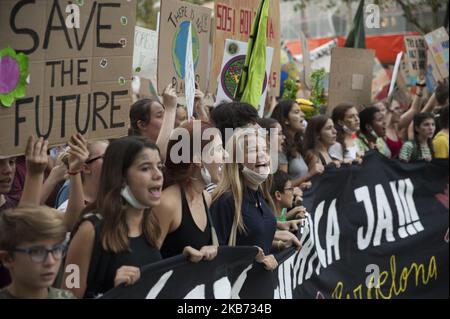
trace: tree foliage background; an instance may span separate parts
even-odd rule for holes
[[[155,7],[160,1],[158,0],[137,0],[137,25],[143,27],[154,30],[156,30],[157,16],[158,11],[159,13],[159,6]],[[201,0],[185,0],[183,1],[201,5],[209,1]]]
[[[443,25],[448,26],[448,0],[373,0],[373,3],[378,5],[382,8],[391,6],[396,4],[402,9],[405,19],[415,27],[417,31],[425,34]],[[325,7],[329,9],[335,7],[340,4],[350,5],[353,3],[359,3],[360,0],[327,0],[325,3]],[[280,0],[287,2],[296,2],[295,9],[303,9],[315,0]],[[432,21],[424,21],[418,19],[416,13],[426,10],[430,10],[433,17]],[[438,16],[439,11],[446,8],[447,10],[445,21],[439,21]],[[365,2],[369,4],[369,1]]]

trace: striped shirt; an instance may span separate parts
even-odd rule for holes
[[[367,138],[363,133],[359,133],[357,138],[355,140],[355,144],[357,145],[359,153],[363,154],[370,150],[369,145],[368,139]],[[376,147],[377,151],[383,155],[388,158],[391,158],[392,155],[390,150],[387,144],[384,139],[379,137],[376,141]]]
[[[399,157],[401,161],[409,162],[414,161],[423,160],[428,157],[432,157],[432,152],[428,145],[422,146],[421,147],[421,152],[415,151],[416,145],[417,144],[413,141],[408,141],[403,144],[403,145],[401,149]]]

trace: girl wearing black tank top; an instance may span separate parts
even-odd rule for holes
[[[185,123],[173,132],[173,137],[179,137],[170,140],[166,160],[167,173],[174,184],[163,191],[160,205],[153,210],[159,222],[161,233],[158,243],[163,257],[168,258],[183,253],[187,247],[204,255],[206,260],[211,260],[216,256],[218,242],[209,216],[210,196],[204,188],[211,182],[206,174],[201,171],[213,170],[212,165],[219,165],[223,160],[224,152],[219,134],[204,134],[208,128],[213,133],[213,127],[202,121],[191,121]],[[175,158],[170,155],[172,150],[176,148],[181,141],[183,130],[185,137],[189,133],[190,141],[189,157],[183,158],[181,163],[175,163]],[[202,139],[200,153],[194,153],[194,138],[197,127],[199,138],[204,135],[208,136],[209,140]],[[202,158],[201,154],[208,154],[213,156],[209,160]],[[187,152],[183,147],[183,152]]]
[[[120,138],[111,143],[105,154],[97,200],[85,210],[94,213],[81,222],[70,244],[66,260],[66,265],[74,264],[79,266],[80,276],[80,283],[79,288],[65,287],[72,291],[78,298],[95,296],[104,293],[110,289],[121,284],[129,285],[135,283],[140,277],[140,267],[160,260],[161,258],[157,243],[160,233],[160,229],[151,209],[160,203],[161,192],[163,181],[161,158],[157,146],[144,137],[133,137]],[[66,283],[66,278],[63,278],[63,287]]]

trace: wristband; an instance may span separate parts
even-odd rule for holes
[[[74,172],[68,171],[67,174],[71,176],[75,176],[79,174],[81,171],[82,170],[79,170]]]
[[[419,94],[417,93],[415,94],[419,97],[423,97],[423,94]]]
[[[417,83],[416,84],[417,87],[423,87],[421,88],[426,87],[426,83],[421,84]]]

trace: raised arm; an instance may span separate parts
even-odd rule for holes
[[[42,184],[43,184],[44,172],[48,164],[48,159],[47,152],[48,142],[41,138],[38,139],[31,135],[28,140],[25,152],[27,172],[26,174],[23,192],[20,200],[19,205],[40,205]]]
[[[69,176],[71,185],[69,195],[68,203],[64,219],[67,229],[71,231],[78,221],[81,213],[85,206],[84,195],[81,174],[83,165],[89,156],[89,152],[87,148],[87,143],[81,134],[74,134],[68,143],[70,148],[68,162],[69,160]]]
[[[53,168],[44,183],[42,187],[42,189],[40,201],[42,205],[44,205],[48,198],[50,196],[57,185],[64,180],[67,172],[67,167],[62,163],[60,163]]]
[[[196,89],[195,96],[195,101],[194,99],[195,106],[194,106],[196,114],[198,119],[204,122],[209,122],[209,114],[207,110],[207,109],[203,103],[204,101],[204,93],[202,92],[198,89]]]
[[[417,83],[416,92],[411,106],[408,111],[407,111],[403,114],[402,115],[398,124],[398,130],[401,130],[407,128],[412,121],[415,115],[420,112],[420,105],[422,95],[423,97],[423,92],[425,83],[425,79],[419,79]]]
[[[160,151],[162,162],[164,163],[166,159],[166,154],[169,141],[171,133],[174,129],[176,117],[177,99],[176,92],[171,83],[165,89],[163,95],[163,102],[165,109],[164,118],[158,138],[156,144]]]

